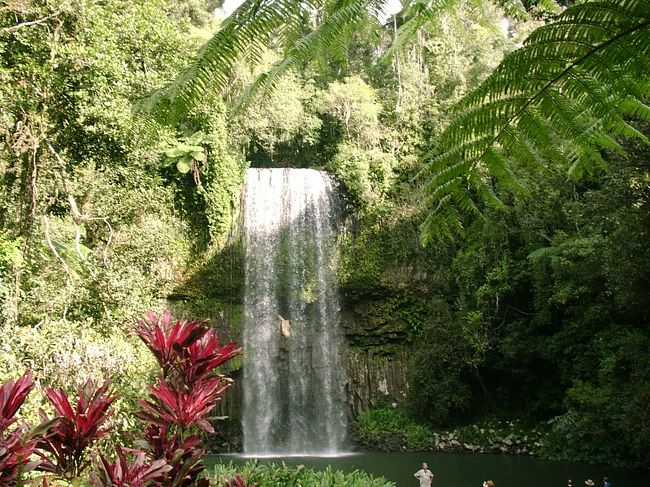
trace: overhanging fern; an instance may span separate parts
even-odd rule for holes
[[[327,53],[346,51],[346,46],[341,44],[347,42],[351,30],[358,26],[365,24],[375,24],[374,27],[378,27],[377,16],[384,2],[380,0],[348,0],[331,11],[316,28],[291,45],[283,59],[267,72],[260,75],[246,92],[240,101],[244,105],[250,102],[255,94],[272,89],[279,78],[290,69],[311,61],[318,56],[325,57]]]
[[[643,103],[650,92],[650,6],[647,0],[606,0],[586,3],[566,10],[556,21],[533,32],[522,48],[508,55],[490,77],[456,105],[451,122],[441,136],[441,152],[421,172],[431,211],[422,226],[423,243],[463,232],[462,216],[465,211],[478,212],[473,200],[476,196],[488,204],[501,204],[491,189],[495,180],[515,190],[526,191],[513,174],[517,164],[538,164],[544,160],[567,162],[569,177],[578,178],[596,166],[606,166],[600,152],[605,149],[620,150],[615,135],[636,137],[649,141],[625,120],[629,117],[650,119],[650,109]]]
[[[246,0],[226,19],[215,35],[202,46],[192,63],[172,82],[155,92],[140,104],[139,108],[156,116],[159,120],[172,122],[185,114],[202,99],[204,94],[210,90],[221,91],[227,84],[237,62],[243,58],[251,64],[258,63],[262,56],[264,46],[270,42],[272,34],[281,45],[283,40],[296,38],[303,27],[303,14],[305,9],[316,8],[314,2],[297,2],[293,0]]]
[[[187,113],[202,97],[208,90],[221,91],[227,86],[236,63],[243,59],[250,65],[259,64],[265,46],[272,43],[278,48],[288,50],[284,59],[269,72],[258,78],[254,86],[248,90],[249,97],[258,91],[272,88],[279,77],[294,65],[310,61],[319,53],[341,48],[337,45],[345,38],[344,34],[360,22],[376,17],[383,4],[384,0],[344,0],[338,3],[335,8],[325,12],[322,22],[312,31],[304,35],[305,19],[326,7],[324,0],[301,1],[291,0],[246,0],[226,19],[221,27],[209,41],[200,49],[192,63],[172,82],[155,92],[139,105],[140,109],[153,115],[161,121],[173,122]]]

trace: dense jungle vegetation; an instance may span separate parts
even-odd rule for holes
[[[571,44],[585,44],[597,29],[598,55],[574,54],[580,62],[541,52],[540,79],[555,81],[576,65],[585,68],[556,90],[552,82],[537,95],[527,97],[535,78],[516,70],[530,61],[518,51],[527,37],[544,44],[555,31],[542,31],[576,2],[405,2],[405,11],[380,23],[373,13],[375,2],[313,2],[307,12],[277,1],[290,21],[282,29],[261,1],[259,16],[269,24],[245,29],[212,14],[219,0],[0,0],[0,383],[32,369],[38,391],[53,386],[70,392],[89,378],[111,378],[120,395],[112,422],[115,438],[126,439],[137,427],[133,411],[156,372],[155,360],[131,332],[135,317],[170,306],[179,316],[211,319],[223,341],[237,340],[241,321],[242,255],[238,232],[240,194],[246,167],[312,167],[332,172],[347,202],[339,269],[343,307],[370,318],[351,346],[387,361],[400,350],[408,351],[411,388],[398,413],[429,427],[445,429],[497,418],[544,426],[543,456],[649,468],[650,462],[650,163],[648,156],[649,22],[648,2],[628,0],[589,2],[563,25],[578,25],[574,31],[557,34]],[[628,12],[640,12],[636,23],[607,39],[606,28],[581,26],[635,17]],[[44,395],[33,393],[20,413],[35,422]],[[508,89],[525,93],[523,104],[511,105],[494,94]],[[502,118],[527,120],[514,129],[491,133]],[[255,2],[246,2],[234,15],[244,16]],[[504,102],[481,112],[485,100]]]

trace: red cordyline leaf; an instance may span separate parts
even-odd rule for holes
[[[201,446],[200,438],[194,434],[184,439],[178,431],[170,436],[168,426],[150,425],[144,437],[145,447],[152,458],[165,460],[173,469],[166,474],[164,481],[155,480],[152,485],[167,487],[178,487],[199,486],[198,476],[205,468],[201,462],[205,451]]]
[[[78,476],[88,464],[84,459],[84,451],[91,444],[103,436],[107,432],[102,427],[111,414],[110,407],[116,397],[109,392],[110,381],[106,380],[102,386],[96,387],[92,380],[88,380],[86,384],[80,388],[76,405],[72,406],[65,392],[51,388],[46,390],[46,395],[60,416],[59,420],[48,431],[46,436],[39,441],[37,454],[44,460],[38,469],[68,476]],[[41,420],[45,422],[50,420],[41,410]]]
[[[18,381],[9,380],[0,387],[0,486],[15,486],[18,481],[18,475],[33,470],[40,462],[30,462],[30,458],[34,452],[36,445],[36,438],[29,435],[25,424],[20,425],[8,433],[8,428],[18,420],[14,416],[25,400],[27,396],[34,387],[34,383],[31,372],[27,371]]]
[[[125,450],[118,446],[116,449],[118,457],[114,463],[110,463],[102,454],[95,463],[95,471],[90,474],[90,483],[98,487],[142,487],[154,480],[163,480],[166,473],[173,469],[164,459],[157,460],[150,463],[146,463],[145,452],[141,451],[131,450]],[[128,461],[126,454],[129,451],[133,454],[133,461]]]
[[[10,380],[0,387],[0,435],[12,424],[16,421],[14,415],[23,403],[27,396],[34,387],[34,383],[31,372],[27,371],[21,378],[16,381]]]
[[[182,368],[186,384],[191,384],[200,380],[208,376],[214,372],[216,368],[230,360],[237,355],[243,350],[234,343],[229,343],[223,347],[219,346],[219,340],[217,335],[214,330],[210,329],[200,338],[185,349],[183,356],[183,363]]]
[[[165,379],[173,383],[176,388],[189,387],[193,384],[214,373],[215,369],[241,352],[241,348],[232,342],[220,348],[218,338],[215,332],[203,322],[197,321],[178,321],[172,325],[170,311],[166,310],[160,318],[153,311],[148,311],[145,319],[139,321],[135,331],[154,355],[162,368]]]
[[[188,391],[177,391],[169,387],[168,382],[161,378],[157,387],[149,385],[150,392],[156,402],[144,400],[139,402],[143,410],[135,415],[145,421],[161,426],[171,423],[176,425],[185,430],[195,425],[212,434],[215,430],[205,418],[211,411],[220,399],[220,395],[231,383],[230,379],[222,377],[216,377],[203,380]]]
[[[231,380],[217,374],[216,369],[239,353],[241,349],[233,342],[221,347],[216,333],[203,322],[191,321],[178,321],[172,324],[170,311],[166,310],[160,318],[149,310],[145,319],[138,321],[136,332],[155,356],[164,371],[157,386],[150,385],[151,399],[141,401],[141,411],[135,415],[150,424],[145,440],[147,444],[151,458],[158,459],[164,458],[173,468],[162,486],[167,487],[197,486],[202,483],[208,485],[206,480],[197,478],[203,467],[200,461],[204,453],[199,438],[195,436],[183,439],[190,428],[197,426],[207,432],[215,432],[207,417],[220,399],[220,394],[230,385]],[[171,427],[175,434],[168,436]]]
[[[18,475],[32,470],[38,466],[39,462],[35,461],[30,462],[30,458],[34,452],[36,445],[36,439],[26,436],[26,426],[19,426],[6,436],[0,439],[0,487],[17,485]]]
[[[170,310],[165,310],[160,318],[149,309],[145,319],[137,321],[136,332],[157,359],[165,374],[174,366],[178,356],[178,352],[203,336],[209,330],[201,322],[191,321],[178,321],[172,325],[171,320],[171,314]]]

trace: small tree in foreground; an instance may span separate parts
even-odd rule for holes
[[[171,469],[159,485],[166,487],[179,487],[197,484],[199,475],[204,468],[201,461],[205,452],[198,431],[213,433],[214,429],[209,421],[211,413],[224,390],[231,385],[232,380],[217,372],[218,368],[240,353],[242,349],[233,343],[221,346],[216,333],[203,322],[191,321],[179,321],[172,323],[170,311],[166,310],[160,318],[149,310],[146,318],[138,322],[136,332],[155,356],[162,370],[157,385],[149,385],[150,397],[140,402],[142,410],[135,415],[149,425],[144,438],[143,447],[152,461],[165,460]]]
[[[109,391],[110,381],[106,381],[98,388],[92,380],[88,380],[78,391],[78,397],[73,407],[66,393],[62,390],[50,388],[46,390],[46,394],[59,416],[55,424],[48,429],[48,434],[38,441],[36,454],[42,459],[38,469],[69,480],[80,477],[90,463],[87,453],[87,448],[108,432],[103,426],[112,413],[110,407],[117,397]],[[41,410],[41,419],[43,424],[47,424],[52,420]]]

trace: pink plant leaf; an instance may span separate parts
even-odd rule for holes
[[[34,387],[34,383],[31,372],[27,371],[16,381],[10,380],[0,386],[0,486],[12,486],[17,484],[20,475],[30,471],[37,467],[39,462],[30,460],[35,450],[38,437],[29,433],[27,424],[19,424],[12,431],[8,431],[9,426],[17,422],[15,415],[24,402],[27,396]]]
[[[27,396],[34,387],[34,382],[32,376],[31,371],[26,371],[23,376],[16,381],[10,380],[0,387],[0,434],[16,421],[14,416],[25,400]]]
[[[172,467],[166,463],[163,459],[154,461],[147,465],[145,459],[145,453],[137,450],[129,450],[118,447],[116,449],[118,457],[114,463],[109,462],[102,454],[95,463],[95,470],[90,476],[90,484],[99,487],[143,487],[153,481],[164,479],[166,473],[172,470]],[[133,458],[130,462],[126,455],[127,451],[133,454]]]
[[[110,408],[116,397],[109,392],[110,380],[98,387],[90,379],[85,385],[79,388],[77,401],[73,407],[70,402],[66,393],[62,390],[52,389],[46,390],[46,395],[60,416],[57,420],[47,431],[46,435],[37,442],[38,448],[37,453],[43,460],[38,470],[51,472],[61,476],[76,477],[90,464],[85,458],[85,449],[107,433],[102,427],[111,414]],[[49,421],[47,415],[41,411],[40,415],[43,422]]]

